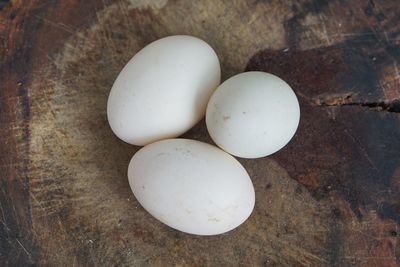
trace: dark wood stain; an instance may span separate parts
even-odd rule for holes
[[[400,180],[397,173],[400,159],[400,131],[398,118],[400,90],[393,96],[388,96],[386,90],[381,83],[385,79],[383,71],[386,67],[400,61],[400,45],[383,36],[384,32],[373,31],[368,27],[363,29],[360,35],[334,45],[316,49],[299,51],[295,48],[299,42],[298,36],[303,27],[299,22],[310,12],[309,8],[298,10],[294,8],[295,15],[285,23],[289,48],[282,51],[263,50],[253,56],[246,67],[247,71],[257,70],[269,72],[279,76],[289,83],[299,96],[302,116],[298,132],[286,149],[280,151],[273,156],[289,171],[290,175],[308,188],[318,200],[339,194],[349,205],[354,215],[362,222],[366,210],[375,211],[384,223],[388,219],[399,224],[399,206],[400,193],[398,187],[392,187]],[[346,252],[341,251],[346,239],[344,231],[346,218],[340,215],[340,209],[334,208],[329,240],[330,254],[329,262],[331,266],[344,266],[357,264],[356,261],[343,262],[340,255]],[[375,4],[369,0],[364,12],[369,16],[373,15]],[[399,28],[385,23],[384,27],[396,37]],[[379,23],[383,21],[384,15],[380,13],[375,16]],[[398,253],[394,255],[399,262]],[[394,86],[399,87],[398,81]]]
[[[29,137],[29,121],[30,111],[27,87],[29,73],[32,68],[31,43],[35,41],[35,29],[39,24],[24,17],[16,18],[16,11],[11,11],[9,16],[12,21],[8,24],[10,41],[4,48],[8,52],[1,62],[0,69],[0,77],[3,87],[0,91],[0,97],[2,104],[0,108],[2,127],[0,136],[3,140],[0,150],[1,172],[3,177],[0,195],[0,199],[3,222],[1,226],[4,240],[4,244],[7,254],[1,254],[0,258],[6,265],[15,266],[26,266],[32,264],[36,255],[36,249],[32,237],[31,226],[32,222],[30,206],[30,193],[28,173]],[[16,31],[19,27],[27,34],[23,34]],[[18,126],[17,130],[11,130],[13,126]],[[8,255],[14,255],[14,257],[5,257]],[[1,17],[7,17],[5,13]]]
[[[0,199],[2,219],[0,230],[1,249],[0,254],[0,266],[31,266],[36,263],[39,256],[35,238],[32,229],[30,184],[28,175],[29,153],[29,135],[30,103],[28,92],[32,77],[33,65],[33,58],[38,58],[36,43],[41,43],[37,39],[44,22],[41,18],[48,17],[48,9],[57,5],[56,1],[51,5],[39,5],[36,9],[36,4],[26,1],[26,3],[8,4],[10,1],[1,1],[0,6],[0,21],[5,22],[0,28],[0,32],[5,38],[0,47],[0,55],[4,55],[0,62],[0,78],[1,82],[0,99],[0,137],[1,141],[0,150],[0,162],[1,184]],[[54,43],[42,40],[55,49]],[[42,50],[43,56],[47,53]]]
[[[400,207],[399,203],[393,204],[385,202],[383,202],[378,208],[377,212],[379,216],[383,219],[390,219],[396,221],[400,226]],[[392,235],[397,236],[396,231],[391,231]]]
[[[330,192],[340,192],[349,202],[357,217],[362,218],[359,208],[380,201],[374,197],[380,190],[389,191],[394,180],[393,174],[399,163],[398,153],[392,153],[387,150],[388,146],[395,151],[400,151],[400,131],[396,114],[380,113],[368,109],[378,106],[385,93],[379,85],[381,80],[380,70],[391,64],[393,57],[386,53],[386,47],[380,48],[373,45],[371,49],[362,42],[350,40],[350,45],[345,43],[332,47],[302,51],[291,50],[286,52],[265,50],[257,54],[250,60],[246,70],[260,70],[275,74],[287,81],[298,92],[303,114],[297,135],[288,148],[277,153],[274,157],[281,161],[291,174],[310,189],[318,199]],[[326,174],[320,173],[319,185],[308,186],[316,182],[308,182],[304,177],[312,178],[313,168],[324,170]],[[388,100],[389,111],[396,111],[397,101]],[[370,50],[380,59],[377,67],[371,60]],[[333,99],[330,103],[321,103],[321,87],[324,91],[322,98]],[[299,172],[299,166],[302,171],[307,170],[308,174]],[[334,118],[329,112],[335,112]]]
[[[0,3],[0,10],[1,10],[9,4],[10,0],[1,0]]]

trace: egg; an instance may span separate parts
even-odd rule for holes
[[[300,118],[300,108],[296,95],[288,84],[277,76],[263,72],[253,71],[239,74],[232,77],[221,84],[213,94],[208,104],[206,114],[206,123],[210,136],[217,145],[229,153],[239,157],[248,158],[257,158],[266,156],[274,153],[282,148],[289,142],[296,132]]]
[[[237,160],[227,153],[214,146],[197,141],[185,139],[169,139],[150,144],[142,148],[132,157],[128,169],[129,184],[137,200],[150,214],[163,223],[173,228],[187,233],[199,235],[216,235],[232,230],[244,222],[250,215],[254,207],[255,197],[253,185],[247,172]]]
[[[220,66],[218,58],[215,52],[207,43],[200,39],[190,36],[178,35],[163,38],[151,43],[138,52],[125,66],[116,79],[110,92],[107,104],[107,115],[110,126],[115,135],[125,142],[136,145],[145,145],[160,140],[179,136],[195,125],[204,115],[209,98],[220,82]]]

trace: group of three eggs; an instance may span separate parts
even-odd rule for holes
[[[263,72],[247,72],[231,77],[220,85],[221,73],[219,60],[215,52],[206,42],[192,36],[179,35],[162,38],[151,43],[138,52],[124,67],[115,81],[110,93],[107,106],[108,121],[114,134],[127,143],[143,146],[131,159],[128,169],[129,184],[136,198],[145,209],[157,219],[171,227],[184,232],[200,235],[212,235],[224,233],[237,227],[249,217],[254,207],[255,197],[253,185],[249,176],[244,168],[232,155],[245,158],[257,158],[269,155],[284,147],[293,136],[299,123],[300,113],[298,101],[295,94],[288,84],[276,76]],[[198,141],[185,139],[173,139],[188,131],[205,116],[209,134],[218,147]]]

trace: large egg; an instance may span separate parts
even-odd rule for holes
[[[263,72],[254,71],[242,73],[232,77],[221,84],[212,96],[208,104],[206,115],[206,122],[209,133],[215,143],[220,147],[231,154],[245,158],[257,158],[269,155],[283,148],[291,139],[294,135],[298,126],[300,117],[300,108],[296,95],[288,84],[277,76]]]
[[[191,128],[204,116],[208,100],[213,92],[220,82],[220,66],[218,58],[215,52],[206,42],[191,36],[178,35],[163,38],[151,43],[138,52],[124,67],[115,81],[108,98],[107,111],[108,120],[112,130],[116,136],[128,143],[136,145],[144,145],[162,139],[177,137]]]
[[[255,201],[255,195],[252,183],[246,171],[238,161],[230,155],[214,146],[197,141],[185,139],[170,139],[153,143],[144,147],[133,156],[128,168],[129,183],[136,198],[145,209],[158,220],[171,227],[187,233],[201,235],[214,235],[224,233],[237,227],[249,217],[253,209]]]

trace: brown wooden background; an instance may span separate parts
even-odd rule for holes
[[[38,0],[0,1],[0,266],[340,266],[400,266],[400,2],[396,0],[316,0],[284,1],[236,0],[232,1],[140,0]],[[143,210],[132,195],[126,177],[126,167],[137,148],[124,143],[113,136],[106,119],[106,102],[109,90],[120,69],[138,50],[151,41],[171,34],[190,34],[204,39],[214,47],[221,60],[223,79],[245,70],[262,70],[281,76],[293,87],[299,97],[302,114],[299,131],[287,147],[270,157],[254,160],[240,160],[251,175],[256,189],[256,208],[248,221],[236,230],[220,236],[200,237],[180,233],[161,224]],[[183,136],[211,143],[203,121]]]

